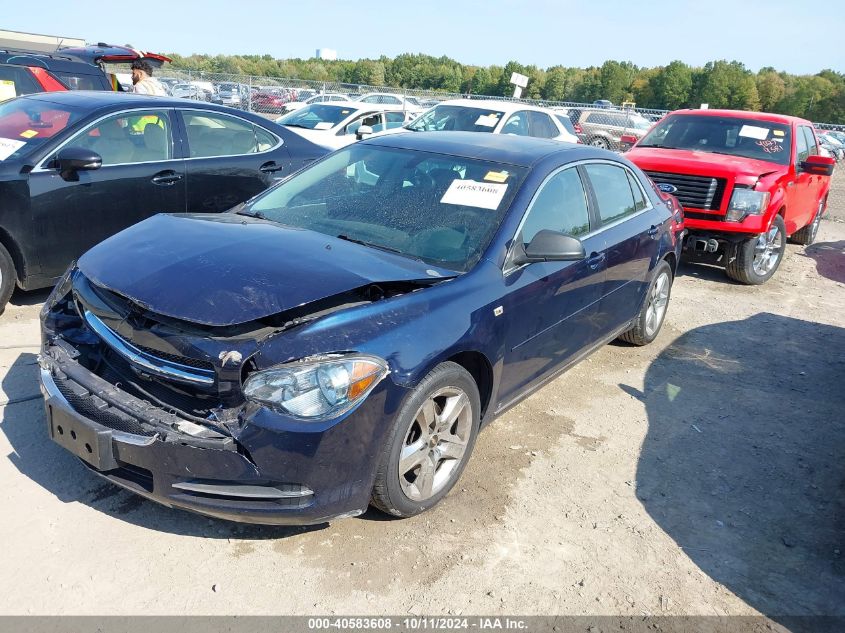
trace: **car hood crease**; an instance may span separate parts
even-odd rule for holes
[[[244,324],[375,283],[450,277],[455,273],[411,259],[370,248],[311,231],[281,226],[267,221],[230,214],[201,214],[157,215],[110,238],[87,252],[78,262],[79,270],[93,283],[118,294],[154,313],[207,326],[228,326]]]

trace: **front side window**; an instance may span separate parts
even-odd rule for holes
[[[256,213],[280,224],[314,231],[390,251],[459,272],[469,270],[482,255],[500,224],[525,174],[525,168],[474,159],[360,144],[353,144],[334,153],[260,196],[240,213]]]
[[[807,126],[801,126],[801,132],[802,132],[808,147],[808,155],[817,155],[818,151],[817,142],[812,130],[812,129]],[[796,142],[800,141],[797,137]]]
[[[527,116],[527,112],[523,111],[512,114],[505,124],[501,131],[501,134],[510,134],[528,136],[529,134]]]
[[[383,126],[381,113],[370,113],[359,117],[344,127],[343,134],[347,135],[356,134],[359,128],[363,125],[370,126],[375,131],[381,130]]]
[[[242,155],[265,151],[277,143],[277,138],[265,130],[244,120],[214,112],[200,111],[183,111],[182,114],[186,128],[191,158]]]
[[[166,111],[151,110],[116,114],[98,122],[82,131],[64,147],[77,147],[91,150],[101,155],[103,166],[129,163],[158,161],[172,159],[172,138],[170,117]]]
[[[558,172],[550,177],[541,187],[526,215],[521,234],[523,242],[526,246],[540,230],[551,230],[577,237],[589,232],[589,216],[585,193],[581,179],[576,168],[572,167]]]
[[[599,215],[603,224],[609,224],[634,213],[637,207],[627,172],[623,167],[607,164],[589,164],[584,167],[589,177],[598,205]]]
[[[807,136],[805,132],[806,128],[802,126],[799,130],[799,134],[796,134],[796,163],[799,164],[807,159],[809,155],[809,144]]]

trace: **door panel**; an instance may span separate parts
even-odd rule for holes
[[[222,212],[246,200],[267,188],[291,171],[291,161],[287,150],[283,144],[271,150],[276,138],[260,127],[246,120],[216,112],[197,110],[182,110],[181,114],[185,132],[186,149],[187,207],[189,212]]]
[[[605,274],[605,257],[602,252],[603,239],[600,235],[588,236],[591,227],[588,201],[578,170],[573,167],[552,173],[539,188],[530,205],[516,238],[525,247],[540,230],[551,230],[581,238],[587,256],[579,261],[531,263],[505,273],[505,294],[502,300],[502,317],[506,324],[507,340],[499,392],[500,402],[512,400],[533,383],[543,379],[596,341],[595,322]]]
[[[185,181],[184,160],[174,158],[171,121],[172,111],[135,111],[114,115],[91,125],[67,143],[65,147],[82,147],[97,152],[104,161],[100,169],[78,172],[77,178],[63,179],[55,168],[36,169],[28,176],[34,228],[41,245],[39,258],[43,274],[48,277],[59,276],[71,261],[96,244],[119,231],[159,212],[185,212]]]
[[[660,226],[665,220],[651,207],[635,176],[621,165],[601,163],[584,165],[584,169],[597,204],[598,214],[603,227],[604,249],[607,259],[607,269],[599,318],[596,323],[600,336],[607,336],[635,316],[640,306],[647,284],[649,271],[659,249]]]

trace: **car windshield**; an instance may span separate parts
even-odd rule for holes
[[[423,114],[405,128],[414,131],[454,131],[493,132],[505,113],[497,110],[456,105],[438,105]]]
[[[0,103],[0,161],[17,159],[27,155],[51,137],[61,132],[67,127],[87,113],[83,110],[38,99],[26,98],[19,98]]]
[[[637,148],[650,147],[699,151],[730,155],[767,161],[785,165],[789,163],[791,148],[791,134],[790,125],[741,117],[726,117],[714,115],[676,115],[668,115],[652,129],[638,144]]]
[[[630,125],[637,129],[643,130],[647,130],[654,124],[644,117],[640,115],[631,113],[628,119]]]
[[[321,103],[315,103],[294,111],[276,120],[279,124],[310,129],[330,129],[348,117],[355,109],[346,106]]]
[[[262,195],[238,212],[255,215],[284,225],[313,231],[361,243],[373,248],[390,251],[458,272],[468,271],[481,256],[492,238],[525,174],[525,168],[475,159],[361,144],[355,144],[336,152]]]

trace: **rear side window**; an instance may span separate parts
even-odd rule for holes
[[[564,115],[556,115],[557,119],[561,124],[570,134],[575,135],[576,133],[573,125],[571,120],[568,116]]]
[[[531,131],[531,136],[543,138],[555,138],[559,133],[556,127],[545,113],[533,111],[528,111],[527,114]]]
[[[19,66],[0,64],[0,101],[4,101],[21,95],[42,92],[44,91],[35,80],[26,68]]]
[[[644,209],[648,206],[646,199],[638,180],[630,171],[626,171],[634,199],[635,205],[635,211],[640,211]]]
[[[636,209],[636,204],[627,172],[624,168],[606,164],[589,164],[584,167],[588,175],[594,191],[599,209],[599,215],[603,224],[608,224],[614,222],[634,213]]]
[[[550,177],[542,186],[531,205],[522,228],[522,241],[527,245],[539,231],[546,229],[564,233],[574,236],[579,236],[589,232],[589,217],[584,189],[577,169],[573,167],[556,173]]]
[[[53,74],[72,90],[106,90],[110,89],[104,78],[91,75],[55,72]]]
[[[273,135],[247,121],[221,114],[204,111],[183,111],[182,115],[185,123],[191,158],[243,155],[264,151],[275,145],[277,141]]]

